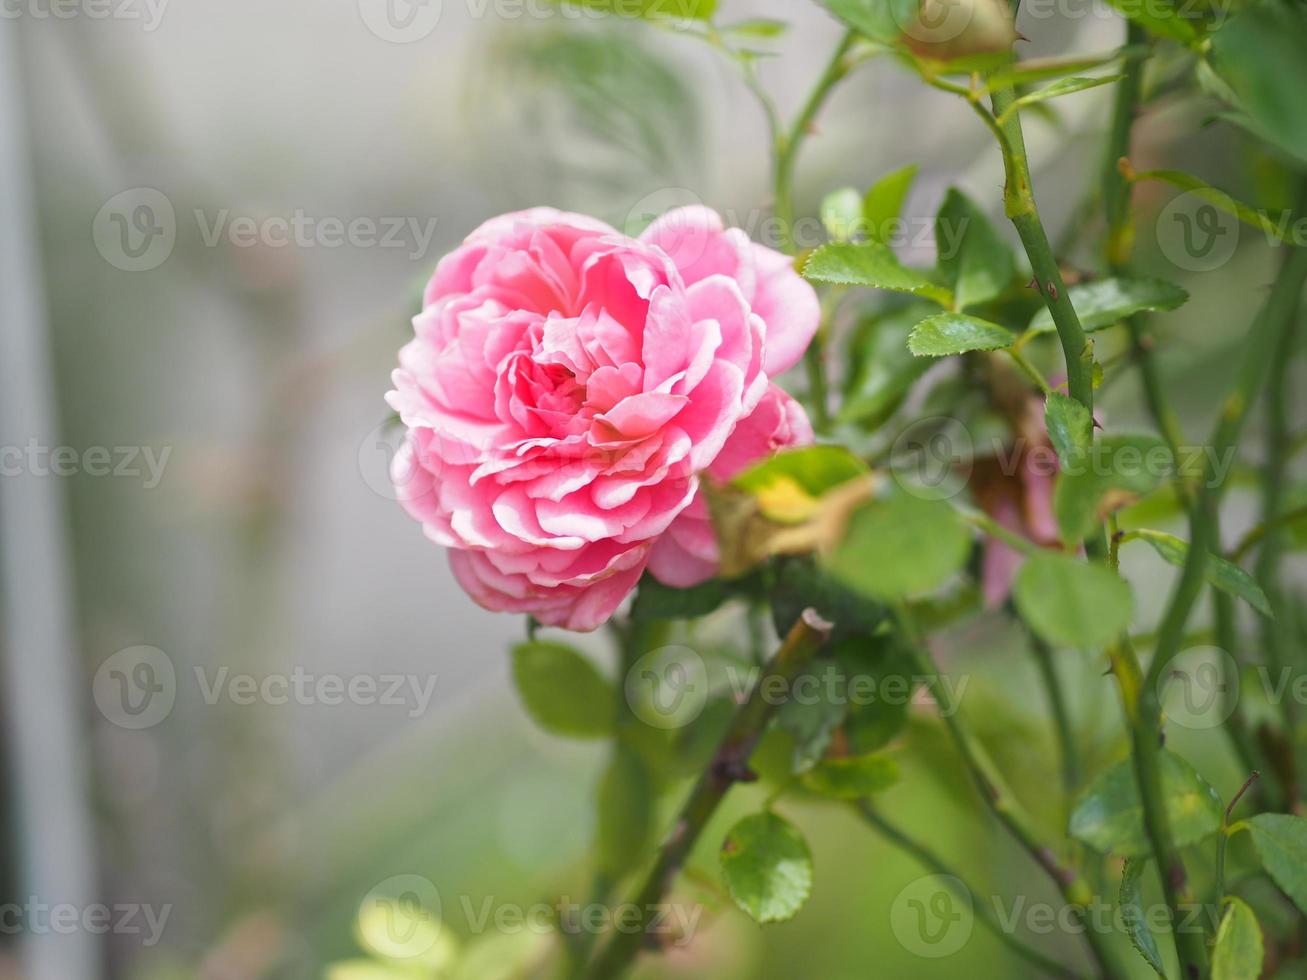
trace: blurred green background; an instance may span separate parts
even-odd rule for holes
[[[159,942],[119,933],[90,939],[92,976],[149,980],[321,977],[331,964],[370,956],[355,920],[368,893],[396,875],[418,875],[438,887],[445,926],[465,950],[459,976],[481,980],[539,975],[549,938],[476,929],[466,910],[586,896],[599,750],[533,731],[509,688],[507,648],[523,634],[521,619],[482,612],[455,587],[442,555],[393,501],[385,473],[393,445],[382,397],[422,284],[440,255],[488,216],[541,203],[594,214],[625,228],[666,207],[701,199],[748,228],[767,216],[769,167],[763,118],[732,70],[701,43],[646,24],[559,15],[546,5],[449,0],[416,10],[418,37],[386,37],[371,0],[174,2],[158,14],[115,0],[116,16],[44,17],[34,1],[4,19],[25,126],[0,134],[29,160],[42,282],[59,445],[169,449],[161,480],[77,474],[43,483],[66,518],[67,622],[74,638],[76,753],[91,776],[84,803],[94,851],[84,877],[99,901],[171,908]],[[713,853],[732,817],[758,804],[765,788],[733,794],[679,888],[709,911],[687,948],[641,961],[641,977],[795,978],[1022,976],[1024,967],[981,929],[953,956],[924,960],[895,940],[889,908],[923,870],[834,806],[783,803],[815,849],[816,891],[795,921],[760,930],[722,898]],[[923,169],[905,213],[926,225],[950,183],[1000,212],[1001,168],[989,136],[964,107],[887,62],[867,65],[836,92],[798,166],[799,212],[812,215],[824,193],[917,161]],[[1260,236],[1244,229],[1231,259],[1212,273],[1176,269],[1159,248],[1152,222],[1173,194],[1152,184],[1138,193],[1140,265],[1185,284],[1195,299],[1159,324],[1161,359],[1192,431],[1205,424],[1275,258]],[[1063,828],[1047,711],[1023,641],[995,614],[950,633],[943,662],[971,681],[963,709],[1053,835]],[[881,804],[983,888],[1050,902],[1054,895],[983,813],[928,711],[899,752],[906,778]],[[1271,204],[1264,163],[1230,127],[1201,128],[1210,107],[1181,89],[1155,103],[1135,135],[1142,166],[1181,165],[1246,198]],[[1071,221],[1098,169],[1110,96],[1105,88],[1059,103],[1059,118],[1028,125],[1038,196],[1054,236]],[[435,677],[430,704],[207,702],[204,690],[223,668],[234,674]],[[721,0],[721,18],[777,17],[793,25],[758,69],[784,111],[792,115],[841,33],[818,6],[793,0]],[[175,704],[156,724],[132,729],[94,696],[108,657],[141,644],[161,650],[176,671]],[[156,266],[129,272],[96,221],[110,201],[138,202],[141,187],[163,194],[175,214],[175,246]],[[1121,758],[1116,694],[1097,661],[1070,655],[1060,664],[1091,767]],[[1022,15],[1023,55],[1106,49],[1120,43],[1124,26],[1102,6],[1069,2],[1048,15]],[[57,768],[37,747],[12,749],[3,895],[22,903],[35,841],[20,814],[19,750]],[[1194,731],[1180,747],[1226,795],[1241,782],[1219,734]],[[303,215],[318,232],[298,245],[242,239],[231,221]],[[1168,582],[1146,556],[1127,555],[1145,628]],[[1129,376],[1102,392],[1102,413],[1123,427],[1147,421]],[[324,221],[403,223],[393,242],[336,241]],[[20,934],[0,936],[0,977],[26,977]],[[1045,953],[1082,963],[1074,936],[1026,937]],[[738,632],[729,610],[705,627],[728,643]],[[374,960],[337,980],[372,980]],[[374,976],[438,975],[417,966]],[[600,636],[585,644],[612,667]],[[12,688],[11,699],[62,695]],[[11,646],[7,658],[49,654]]]

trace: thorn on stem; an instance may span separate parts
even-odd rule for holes
[[[1047,285],[1048,296],[1055,302],[1058,298],[1058,291],[1055,284],[1050,280]]]
[[[1042,292],[1039,282],[1037,277],[1032,277],[1031,281],[1025,285],[1027,289],[1032,288]]]

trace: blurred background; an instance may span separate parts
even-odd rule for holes
[[[0,976],[35,980],[316,977],[350,980],[452,975],[475,980],[535,976],[551,941],[537,931],[478,926],[483,911],[585,893],[600,749],[534,731],[509,687],[507,648],[524,634],[522,620],[481,611],[455,587],[444,558],[393,500],[386,469],[395,444],[382,398],[424,281],[441,255],[488,216],[541,203],[594,214],[632,231],[666,207],[701,199],[760,238],[771,186],[765,120],[734,70],[703,42],[646,23],[561,14],[544,0],[281,0],[5,0],[0,18],[0,331],[4,581],[5,845],[0,864]],[[643,977],[1021,976],[1001,945],[979,930],[956,956],[922,959],[896,941],[888,909],[922,870],[834,808],[798,806],[817,858],[815,896],[795,921],[761,931],[726,902],[707,874],[682,884],[709,910],[692,943],[641,965]],[[865,65],[836,92],[798,166],[798,209],[813,215],[823,194],[916,161],[923,168],[906,213],[926,227],[948,184],[959,184],[1000,217],[1001,169],[989,135],[962,105],[888,62]],[[1216,271],[1174,268],[1147,222],[1170,198],[1139,195],[1141,256],[1195,293],[1184,313],[1164,320],[1166,372],[1190,379],[1180,394],[1188,420],[1206,419],[1274,259],[1261,236],[1244,231]],[[952,664],[970,678],[966,709],[1029,803],[1056,828],[1055,755],[1031,662],[1001,620],[979,617],[953,638]],[[1052,898],[975,804],[934,724],[921,720],[907,779],[884,802],[978,882]],[[1100,165],[1110,88],[1059,102],[1059,116],[1029,125],[1039,198],[1054,237],[1071,221]],[[1247,187],[1260,164],[1231,130],[1200,131],[1205,107],[1182,93],[1153,106],[1136,136],[1143,165],[1181,162],[1231,191]],[[719,20],[776,17],[791,25],[758,72],[790,118],[842,34],[823,9],[793,0],[721,0]],[[396,881],[434,884],[455,968],[385,965],[359,911]],[[1120,44],[1124,25],[1102,5],[1069,0],[1022,14],[1026,54],[1100,50]],[[1116,696],[1094,661],[1063,664],[1091,762],[1113,757]],[[1102,411],[1123,424],[1146,419],[1131,378],[1104,390]],[[1239,779],[1216,749],[1207,755],[1221,790]],[[1031,943],[1075,961],[1076,941],[1050,936]],[[748,789],[733,797],[720,825],[760,798]],[[692,866],[714,865],[715,832]],[[40,904],[72,908],[63,928]]]

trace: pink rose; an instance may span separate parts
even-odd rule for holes
[[[637,241],[587,217],[541,208],[491,219],[440,262],[424,296],[424,310],[414,320],[415,338],[403,348],[387,399],[409,431],[392,469],[400,500],[432,540],[448,547],[455,577],[486,608],[534,614],[544,624],[589,631],[604,622],[634,587],[660,538],[676,523],[674,539],[693,545],[661,548],[654,572],[666,581],[699,581],[712,573],[700,533],[699,474],[728,475],[776,448],[811,436],[801,409],[768,380],[796,363],[816,329],[819,313],[815,295],[784,257],[723,228],[715,213],[694,207],[665,215]]]

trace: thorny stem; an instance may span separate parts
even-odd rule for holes
[[[1190,543],[1187,557],[1159,628],[1157,646],[1138,701],[1138,722],[1135,728],[1136,764],[1145,803],[1146,822],[1170,907],[1176,911],[1187,883],[1178,848],[1173,843],[1165,810],[1147,806],[1148,795],[1160,796],[1160,774],[1157,768],[1157,752],[1161,726],[1161,710],[1156,683],[1179,651],[1188,617],[1203,586],[1208,552],[1220,546],[1215,537],[1217,508],[1224,488],[1213,474],[1212,459],[1221,459],[1236,446],[1248,413],[1266,379],[1282,333],[1290,329],[1307,270],[1307,249],[1289,248],[1272,290],[1250,329],[1244,345],[1245,354],[1234,387],[1222,406],[1210,444],[1213,452],[1209,455],[1190,516]],[[1175,935],[1185,975],[1191,977],[1201,977],[1205,968],[1205,949],[1199,936],[1186,930]]]
[[[969,904],[976,919],[1001,942],[1018,955],[1048,975],[1076,980],[1081,977],[1076,971],[1045,956],[1023,942],[1007,929],[987,903],[975,900],[974,892],[961,878],[958,873],[923,843],[912,837],[881,814],[870,801],[862,800],[855,805],[863,819],[883,836],[917,861],[920,865],[943,878],[943,882],[965,903]]]
[[[773,209],[781,250],[791,255],[795,250],[794,234],[793,176],[798,154],[819,112],[833,88],[850,71],[851,65],[847,56],[858,38],[855,31],[847,31],[789,132],[781,132],[778,127],[774,133],[774,172]],[[814,428],[821,433],[829,427],[828,389],[824,358],[824,335],[825,323],[805,353],[805,367],[809,384],[809,397],[814,415]]]
[[[763,691],[788,690],[793,679],[811,660],[827,638],[829,627],[813,610],[806,610],[791,630],[735,716],[711,764],[705,769],[681,810],[642,887],[632,902],[637,919],[625,922],[623,930],[614,933],[583,975],[590,980],[614,980],[626,972],[641,946],[651,916],[724,797],[735,783],[752,779],[747,763],[766,725],[779,705]]]
[[[994,116],[1004,118],[1005,212],[1016,228],[1030,262],[1035,280],[1057,329],[1066,364],[1069,394],[1093,415],[1093,351],[1070,299],[1036,206],[1019,111],[1009,111],[1016,99],[1015,91],[1010,86],[995,89],[991,99]],[[1173,918],[1178,918],[1186,887],[1185,871],[1170,828],[1161,787],[1160,758],[1160,705],[1157,699],[1156,678],[1150,676],[1145,684],[1131,684],[1135,698],[1132,707],[1125,682],[1121,685],[1132,727],[1131,734],[1136,771],[1148,834],[1161,871],[1164,890]],[[1183,972],[1190,978],[1200,977],[1206,969],[1206,951],[1201,937],[1182,930],[1174,934]],[[1125,639],[1114,648],[1113,665],[1136,676],[1140,673],[1136,654]],[[1092,534],[1086,544],[1090,559],[1102,561],[1106,546],[1101,533]],[[1205,553],[1199,542],[1194,542],[1190,554]],[[1201,561],[1195,565],[1201,585],[1203,568]],[[1012,0],[1014,18],[1020,0]]]
[[[1115,976],[1108,966],[1112,959],[1106,936],[1094,929],[1084,913],[1093,899],[1092,891],[1074,869],[1062,863],[1050,846],[1043,841],[1024,809],[1007,786],[999,771],[982,746],[963,725],[958,716],[958,707],[945,684],[930,683],[931,690],[935,693],[941,718],[985,804],[1005,828],[1055,884],[1068,906],[1084,925],[1084,934],[1100,972]],[[896,612],[898,623],[916,670],[929,683],[941,676],[907,609],[901,606]]]

